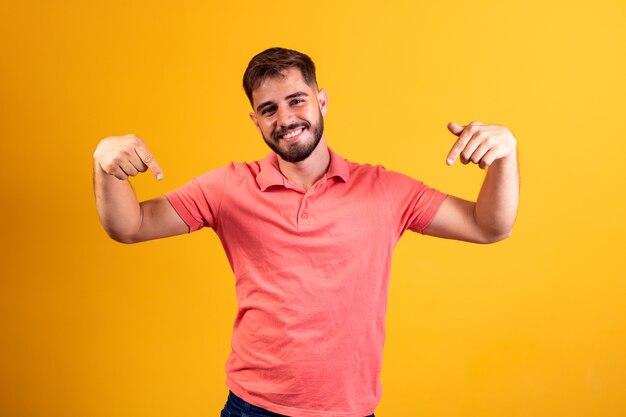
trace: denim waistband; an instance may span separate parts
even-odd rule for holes
[[[275,413],[259,407],[253,405],[249,403],[237,396],[231,391],[229,391],[228,402],[241,410],[257,415],[265,417],[290,417],[285,415]],[[372,415],[366,417],[375,417],[373,413]]]
[[[235,406],[243,410],[264,416],[273,417],[288,417],[281,414],[278,414],[259,407],[253,405],[249,403],[237,396],[231,391],[229,391],[228,400],[230,402]]]

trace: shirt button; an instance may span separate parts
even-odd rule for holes
[[[302,213],[301,216],[302,219],[306,219],[308,218],[308,214],[306,213]]]

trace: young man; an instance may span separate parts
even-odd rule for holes
[[[458,138],[447,157],[448,165],[459,159],[489,169],[476,202],[466,201],[440,192],[406,176],[375,166],[355,164],[342,158],[327,147],[323,123],[328,103],[326,91],[318,89],[313,62],[304,53],[273,47],[253,57],[244,75],[244,88],[252,106],[251,119],[273,152],[255,163],[233,163],[200,176],[179,189],[157,198],[139,203],[127,179],[149,168],[158,179],[162,178],[162,170],[142,140],[133,135],[105,138],[94,152],[96,204],[102,224],[111,238],[127,244],[195,231],[203,227],[212,227],[220,238],[236,278],[238,309],[232,336],[232,350],[226,366],[229,397],[221,416],[235,416],[252,412],[259,415],[364,417],[372,414],[381,397],[380,378],[388,284],[393,248],[406,229],[429,235],[481,243],[495,242],[510,235],[517,212],[519,183],[515,139],[506,127],[473,122],[466,126],[450,123],[447,128]]]

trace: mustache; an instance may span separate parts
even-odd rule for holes
[[[309,128],[310,124],[307,122],[303,122],[299,123],[293,123],[285,127],[283,127],[275,131],[272,136],[275,140],[279,139],[279,136],[283,135],[290,130],[292,130],[296,129],[300,127],[305,128]]]

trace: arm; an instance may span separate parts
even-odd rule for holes
[[[448,165],[453,164],[459,156],[463,164],[471,162],[477,164],[488,171],[476,202],[472,202],[449,196],[442,204],[429,226],[424,229],[424,233],[429,235],[478,243],[491,243],[504,239],[510,235],[516,218],[519,198],[519,177],[516,150],[516,140],[506,127],[473,122],[464,127],[453,123],[448,124],[449,130],[459,138],[446,157]]]
[[[187,226],[164,196],[139,203],[127,178],[150,169],[157,179],[161,179],[163,175],[160,167],[143,142],[133,135],[119,137],[110,137],[102,140],[94,153],[94,188],[97,209],[102,225],[109,236],[115,240],[124,243],[133,243],[185,233],[189,230]]]

